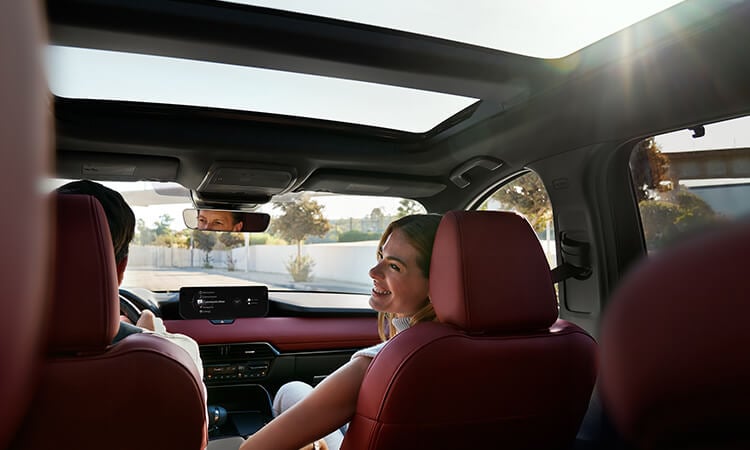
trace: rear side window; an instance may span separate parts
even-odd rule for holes
[[[536,232],[551,268],[556,264],[556,250],[552,208],[547,192],[542,181],[536,173],[529,171],[498,187],[477,209],[495,211],[513,211],[525,217]]]
[[[646,247],[649,252],[655,251],[683,238],[688,234],[707,226],[747,215],[750,211],[750,116],[707,125],[703,129],[685,130],[652,137],[640,142],[635,148],[630,159],[631,176],[637,197]]]

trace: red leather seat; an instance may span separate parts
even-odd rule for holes
[[[49,101],[40,58],[43,30],[39,2],[20,0],[0,1],[0,115],[0,192],[2,196],[2,232],[0,236],[0,250],[2,254],[2,269],[0,273],[0,284],[2,291],[0,322],[0,413],[0,448],[6,448],[31,403],[37,367],[41,360],[40,347],[45,323],[46,297],[50,251],[49,202],[45,200],[39,189],[40,178],[47,174],[51,159],[49,116]]]
[[[570,448],[588,405],[596,374],[596,343],[584,330],[558,318],[557,303],[548,265],[539,243],[528,223],[518,215],[501,212],[463,212],[446,213],[439,227],[434,246],[430,272],[430,294],[439,322],[421,323],[397,335],[373,360],[362,384],[356,411],[344,440],[343,449],[459,449],[482,448],[545,449]]]
[[[601,391],[605,409],[622,437],[639,448],[750,448],[750,336],[747,323],[750,312],[747,277],[748,259],[750,255],[750,222],[746,221],[716,229],[664,250],[650,258],[625,277],[611,299],[602,324]]]
[[[188,353],[178,346],[158,336],[144,333],[130,335],[115,345],[111,344],[119,326],[119,300],[113,246],[102,207],[92,196],[58,195],[57,200],[57,240],[55,261],[56,277],[53,293],[53,310],[46,353],[33,405],[14,443],[18,448],[29,449],[67,448],[74,449],[202,449],[206,442],[206,407],[202,392],[202,382]]]

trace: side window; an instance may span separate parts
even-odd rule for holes
[[[540,178],[536,173],[529,171],[500,186],[477,208],[478,210],[513,211],[522,215],[526,218],[534,229],[539,239],[551,268],[556,265],[556,248],[552,209],[547,192]]]
[[[685,130],[652,137],[640,142],[635,148],[630,159],[631,176],[637,197],[647,251],[652,252],[664,247],[692,232],[706,226],[735,218],[750,213],[750,130],[750,116],[704,126],[705,135],[700,136],[701,131]]]

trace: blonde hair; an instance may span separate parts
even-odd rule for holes
[[[435,235],[442,216],[437,214],[421,214],[405,216],[390,223],[382,235],[378,247],[378,252],[380,252],[386,241],[393,231],[400,230],[406,239],[417,251],[417,265],[425,278],[429,278],[429,269]],[[378,332],[381,339],[385,341],[393,337],[397,332],[390,322],[396,314],[383,312],[378,312]],[[410,326],[426,321],[434,321],[436,317],[433,306],[428,297],[424,306],[410,318]]]

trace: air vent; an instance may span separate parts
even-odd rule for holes
[[[275,351],[270,345],[263,343],[251,343],[247,344],[230,344],[227,356],[227,360],[236,361],[258,358],[271,358],[275,357],[277,353]]]
[[[243,361],[259,358],[272,359],[279,353],[267,343],[240,343],[238,344],[206,345],[200,346],[200,350],[201,358],[204,364],[213,363],[223,363]]]
[[[210,362],[216,362],[224,360],[224,352],[226,345],[203,345],[199,347],[200,353],[201,358],[204,364]]]

